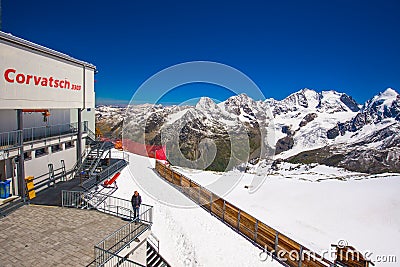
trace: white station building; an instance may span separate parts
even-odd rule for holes
[[[92,64],[81,61],[61,53],[2,32],[0,32],[0,172],[0,181],[9,181],[11,194],[17,196],[26,197],[25,178],[30,176],[39,177],[53,170],[69,170],[79,161],[85,146],[85,137],[95,131],[95,119],[94,112],[95,105],[94,78],[96,67]]]
[[[94,259],[90,266],[132,266],[170,266],[158,252],[158,241],[151,233],[151,226],[153,222],[153,206],[141,204],[141,214],[134,215],[130,201],[111,196],[117,188],[115,181],[123,168],[129,163],[129,156],[122,151],[122,158],[113,158],[111,152],[114,144],[96,139],[95,133],[95,101],[94,84],[95,66],[47,48],[7,34],[0,31],[0,182],[3,187],[1,198],[7,198],[5,203],[11,203],[15,197],[21,202],[29,203],[33,200],[41,204],[82,209],[93,209],[125,219],[129,222],[94,246]],[[80,190],[71,189],[80,181]],[[5,210],[14,206],[2,203]],[[41,195],[35,198],[35,191],[41,191]],[[5,194],[5,188],[9,188],[10,194]],[[82,184],[83,176],[87,177]]]

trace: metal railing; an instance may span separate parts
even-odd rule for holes
[[[62,193],[62,207],[89,208],[93,208],[108,214],[114,215],[132,221],[138,219],[142,222],[148,224],[153,224],[153,206],[142,204],[140,208],[139,218],[134,218],[132,206],[131,202],[128,200],[96,192],[71,191],[63,190]]]
[[[143,204],[141,206],[141,211],[138,218],[134,218],[131,203],[129,200],[123,199],[96,192],[90,192],[68,191],[62,190],[62,207],[69,207],[90,209],[94,208],[107,214],[113,215],[130,220],[127,224],[121,227],[94,246],[95,260],[88,266],[144,266],[131,260],[125,258],[118,255],[121,251],[127,247],[146,231],[151,228],[153,220],[153,207],[149,205]]]
[[[7,149],[19,147],[21,145],[21,141],[22,131],[20,130],[15,130],[17,131],[12,131],[8,132],[0,133],[0,149]]]
[[[95,256],[95,261],[97,266],[102,266],[107,263],[116,255],[131,244],[136,239],[150,228],[150,225],[146,224],[138,224],[135,222],[129,222],[104,239],[94,246]]]
[[[74,178],[77,173],[81,170],[84,160],[83,160],[80,162],[77,160],[73,166],[69,171],[69,180],[70,179]],[[85,159],[86,155],[90,152],[87,152],[90,150],[86,149],[85,148],[81,155],[81,159]],[[68,178],[68,177],[66,177],[66,181]]]
[[[89,194],[87,192],[79,191],[72,191],[62,190],[62,194],[61,199],[62,203],[62,207],[84,208],[88,208],[90,207],[88,203],[89,198],[88,198],[87,194]]]
[[[30,142],[51,137],[56,137],[64,135],[72,134],[76,134],[78,131],[78,123],[70,123],[68,124],[50,125],[46,126],[27,128],[23,129],[23,136],[24,142]],[[86,128],[87,130],[87,121],[83,121],[85,122],[82,122],[82,127],[84,133]]]
[[[32,191],[39,192],[45,188],[51,187],[55,186],[58,181],[63,181],[67,175],[66,169],[65,168],[65,164],[64,160],[61,160],[61,166],[58,168],[54,169],[54,165],[52,163],[48,164],[49,172],[43,174],[38,176],[35,176],[33,179],[34,183],[34,187],[33,187],[28,190],[27,189],[27,194]]]
[[[90,264],[86,267],[92,267],[97,266],[95,267],[101,266],[101,267],[105,266],[122,267],[145,267],[144,265],[140,264],[129,259],[118,255],[107,250],[102,249],[97,247],[96,249],[95,247],[95,252],[97,251],[99,255],[102,255],[106,261],[101,262],[101,258],[97,258]]]
[[[112,147],[114,146],[109,146],[111,145],[107,142],[103,142],[98,145],[100,145],[97,149],[96,157],[95,160],[93,160],[88,168],[89,172],[89,176],[92,176],[94,173],[99,163],[102,158],[104,153]]]
[[[21,146],[23,142],[31,142],[52,137],[59,137],[65,135],[77,134],[78,128],[78,123],[70,123],[72,124],[67,124],[51,125],[39,127],[25,128],[22,130],[15,130],[7,132],[0,133],[0,150],[15,148]],[[87,126],[87,121],[82,122],[83,127],[82,128],[85,134],[88,127]]]
[[[109,166],[104,170],[98,173],[94,173],[86,180],[82,183],[82,187],[88,190],[93,187],[99,184],[106,179],[126,166],[127,166],[127,162],[124,160],[119,160],[113,164]]]
[[[87,132],[88,136],[92,141],[96,141],[100,139],[99,138],[95,136],[97,135],[88,127],[88,123],[87,122],[84,126],[84,131]]]
[[[134,218],[132,206],[131,202],[128,200],[116,197],[110,196],[100,193],[93,194],[98,198],[96,199],[102,198],[102,201],[95,203],[91,204],[101,211],[107,213],[120,217],[131,220],[135,220],[138,218]],[[139,215],[138,219],[142,222],[150,224],[154,223],[153,222],[153,215],[152,211],[153,207],[149,205],[143,204],[140,207]]]

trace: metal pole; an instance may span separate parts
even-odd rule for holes
[[[82,157],[81,159],[82,153],[81,154],[82,144],[82,117],[81,113],[82,111],[79,107],[77,111],[78,113],[78,124],[77,145],[77,161],[79,165],[82,163]]]
[[[277,255],[278,251],[279,234],[278,230],[277,232],[276,230],[275,240],[274,249],[275,255]]]
[[[17,126],[21,133],[19,141],[19,150],[18,171],[18,179],[17,177],[18,183],[18,192],[21,197],[25,202],[26,198],[26,191],[24,177],[25,179],[24,160],[24,151],[23,142],[24,138],[23,133],[23,114],[22,109],[18,109],[17,112]]]
[[[302,266],[303,252],[303,248],[304,247],[300,246],[299,258],[298,267],[301,267]]]

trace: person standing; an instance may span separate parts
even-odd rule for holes
[[[139,211],[142,200],[140,195],[139,195],[138,191],[134,191],[134,193],[131,199],[131,201],[134,213],[134,220],[137,221],[140,219],[139,216]]]

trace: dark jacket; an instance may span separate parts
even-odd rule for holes
[[[133,195],[131,199],[131,202],[133,207],[140,206],[142,202],[141,196],[138,194],[137,196]]]

